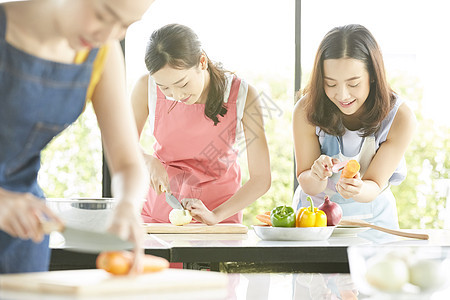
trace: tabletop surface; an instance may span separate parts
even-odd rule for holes
[[[421,240],[401,237],[379,231],[371,229],[356,234],[340,235],[336,236],[332,235],[329,239],[321,241],[268,241],[260,239],[252,229],[246,234],[150,234],[149,237],[155,240],[162,245],[165,245],[170,248],[189,247],[195,248],[210,247],[215,247],[219,248],[228,247],[239,247],[243,248],[254,247],[262,248],[269,247],[292,247],[296,248],[305,247],[346,247],[354,245],[373,244],[396,244],[401,245],[406,243],[410,245],[450,246],[450,230],[438,229],[401,230],[407,232],[424,233],[429,235],[429,240]]]
[[[212,248],[248,248],[252,247],[265,248],[281,247],[286,248],[331,247],[346,247],[354,245],[377,244],[403,245],[404,244],[422,246],[450,246],[450,229],[419,229],[409,230],[405,229],[401,231],[428,234],[430,238],[426,240],[413,239],[398,236],[371,229],[354,234],[338,235],[332,235],[328,240],[314,241],[273,241],[263,240],[257,236],[253,230],[249,230],[247,234],[202,234],[198,233],[192,234],[187,233],[177,234],[147,234],[144,243],[144,248],[156,250],[161,249],[184,248],[188,247],[193,248],[201,248],[205,247]],[[52,233],[50,243],[51,249],[65,249],[63,238],[57,233]]]

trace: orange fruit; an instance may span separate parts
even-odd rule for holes
[[[131,268],[134,253],[127,251],[111,251],[109,252],[103,252],[99,254],[96,260],[96,267],[99,269],[103,269],[108,272],[115,275],[123,275],[128,274]],[[166,259],[159,257],[151,255],[144,255],[142,263],[143,263],[143,269],[142,267],[144,273],[155,272],[160,271],[169,267],[169,263]]]

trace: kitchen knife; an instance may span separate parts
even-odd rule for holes
[[[172,193],[166,192],[166,201],[171,207],[175,209],[179,209],[184,210],[184,208],[178,200]]]
[[[61,224],[55,221],[41,220],[41,224],[43,229],[46,234],[50,234],[51,232],[56,231],[62,234],[65,240],[64,246],[66,250],[89,253],[98,253],[104,251],[113,251],[133,249],[134,245],[130,241],[126,241],[111,233],[107,232],[101,232],[84,230]]]
[[[346,165],[348,162],[349,161],[344,161],[333,165],[332,170],[333,173],[337,173],[343,169]]]

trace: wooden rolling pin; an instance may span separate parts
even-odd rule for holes
[[[390,229],[371,224],[365,221],[356,219],[348,219],[346,220],[341,220],[339,224],[339,225],[346,226],[354,226],[367,227],[391,234],[409,238],[413,238],[427,240],[430,238],[427,234],[422,234],[405,232],[397,230]]]

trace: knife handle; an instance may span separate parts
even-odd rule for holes
[[[58,222],[49,220],[41,220],[41,228],[43,229],[44,233],[49,234],[54,231],[61,232],[63,232],[64,228],[64,225]]]

